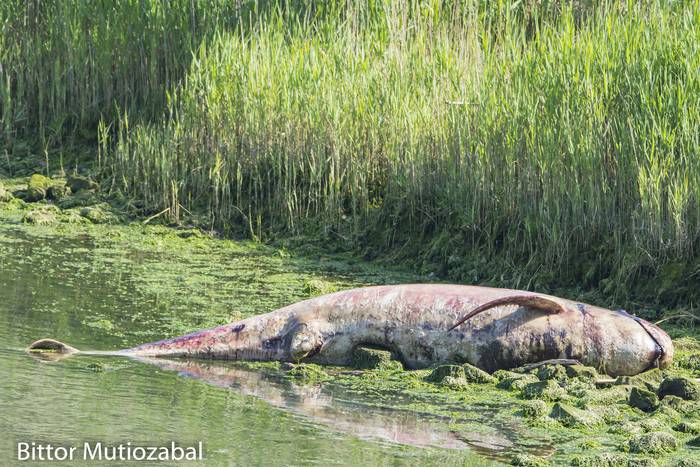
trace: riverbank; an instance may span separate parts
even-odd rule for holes
[[[572,284],[566,281],[540,282],[537,277],[525,278],[526,271],[519,272],[519,279],[503,271],[515,265],[486,265],[483,257],[474,257],[469,267],[477,271],[481,269],[492,272],[476,272],[472,280],[457,281],[437,263],[429,266],[419,264],[420,260],[390,250],[376,254],[365,253],[352,246],[347,238],[330,235],[321,235],[313,234],[282,235],[263,243],[251,241],[261,247],[265,245],[291,254],[323,256],[331,254],[352,262],[365,262],[395,273],[402,277],[406,275],[426,281],[451,282],[509,288],[521,288],[566,297],[575,297],[582,302],[593,303],[612,309],[624,309],[651,321],[663,320],[670,324],[689,325],[700,324],[692,302],[686,303],[685,288],[695,289],[693,279],[696,275],[681,267],[666,267],[657,279],[648,278],[637,281],[636,288],[657,291],[649,295],[630,292],[625,296],[617,295],[607,288],[583,283]],[[175,229],[192,229],[210,238],[249,240],[248,234],[236,236],[216,228],[208,217],[186,212],[181,220],[174,220],[167,209],[159,211],[147,210],[142,203],[112,186],[100,186],[99,173],[94,170],[82,170],[83,175],[67,175],[61,171],[51,178],[39,174],[40,168],[34,160],[34,169],[25,167],[14,170],[32,175],[4,177],[0,171],[0,201],[4,197],[10,202],[5,205],[4,213],[15,212],[12,220],[36,224],[55,223],[76,224],[87,223],[112,225],[138,223],[171,227]],[[39,202],[24,201],[37,196],[26,192],[39,189]],[[46,192],[50,186],[56,186],[58,195]],[[33,176],[38,189],[29,187]],[[669,294],[675,295],[670,302],[664,298]],[[105,185],[111,184],[110,179],[101,179]],[[494,276],[496,270],[504,273]]]
[[[163,212],[170,222],[198,222],[231,236],[273,241],[301,235],[305,242],[346,249],[368,258],[397,260],[423,274],[432,273],[454,282],[482,283],[525,289],[572,289],[577,295],[599,290],[598,303],[632,309],[637,302],[676,308],[700,302],[696,280],[700,271],[700,141],[700,95],[698,10],[693,2],[572,2],[472,1],[280,2],[175,1],[167,8],[155,0],[90,4],[49,1],[34,4],[13,0],[0,8],[0,23],[7,24],[0,39],[0,170],[36,156],[44,165],[44,174],[73,169],[75,149],[85,150],[85,165],[93,167],[109,193],[122,192],[147,216]]]
[[[27,196],[28,178],[3,179],[5,190],[15,194],[0,201],[0,229],[15,242],[0,243],[0,256],[13,258],[16,245],[31,248],[23,274],[33,274],[31,313],[49,317],[63,306],[61,289],[72,290],[83,277],[100,273],[110,289],[101,288],[96,294],[116,297],[96,307],[69,313],[70,326],[61,326],[62,338],[81,348],[113,349],[180,334],[265,312],[298,300],[344,288],[375,284],[430,281],[434,278],[386,268],[348,255],[327,254],[315,247],[293,248],[220,238],[217,234],[189,225],[158,225],[163,217],[136,217],[126,200],[105,193],[89,179],[70,180],[77,190],[58,199],[27,202],[14,196]],[[690,391],[683,399],[669,394],[661,399],[655,395],[669,378],[700,378],[700,337],[697,328],[663,325],[674,338],[677,355],[673,368],[665,372],[653,371],[636,378],[622,378],[599,386],[595,382],[606,378],[590,369],[551,366],[524,373],[500,372],[487,376],[469,367],[449,366],[420,371],[403,371],[385,353],[357,359],[356,368],[326,368],[313,365],[243,364],[232,367],[210,363],[163,363],[162,369],[220,386],[229,378],[238,385],[242,374],[254,379],[243,388],[273,402],[289,390],[302,395],[330,390],[344,394],[343,400],[360,400],[376,425],[346,420],[351,436],[386,439],[382,429],[396,413],[410,420],[427,415],[441,424],[437,438],[453,462],[461,458],[451,450],[461,445],[485,459],[526,465],[567,464],[588,465],[692,465],[692,458],[700,462],[700,451],[694,447],[700,435],[700,404]],[[68,363],[98,373],[118,371],[121,364],[92,359]],[[316,412],[300,410],[311,423],[333,430]],[[415,443],[436,427],[421,425],[409,434]],[[260,394],[259,385],[278,387],[267,396]],[[142,297],[130,306],[120,302],[128,296]],[[69,180],[56,177],[48,186],[62,185]],[[134,279],[122,281],[115,279],[127,274]]]

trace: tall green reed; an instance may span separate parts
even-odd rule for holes
[[[331,238],[374,254],[393,252],[460,280],[496,282],[525,287],[556,283],[603,287],[608,292],[623,292],[641,278],[660,277],[666,264],[682,264],[683,273],[694,274],[698,266],[700,178],[699,2],[623,1],[596,2],[526,1],[373,1],[361,2],[244,2],[247,13],[221,14],[221,22],[179,44],[186,52],[168,81],[155,71],[152,109],[147,98],[118,106],[120,113],[105,114],[101,131],[100,168],[113,179],[113,188],[132,194],[153,212],[167,210],[171,218],[194,212],[214,227],[259,238],[298,232]],[[155,47],[147,49],[160,58],[173,50]]]
[[[167,2],[132,0],[69,2],[58,0],[7,0],[0,3],[0,150],[16,157],[39,151],[59,150],[78,143],[95,143],[99,119],[113,120],[121,109],[145,119],[162,116],[166,91],[177,86],[190,65],[192,54],[202,40],[217,30],[221,31],[236,27],[240,17],[251,10],[240,2],[177,0]]]

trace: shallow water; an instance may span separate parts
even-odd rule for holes
[[[298,260],[288,254],[250,244],[180,236],[163,228],[84,226],[33,227],[0,223],[0,433],[0,465],[16,464],[16,442],[36,442],[81,447],[86,440],[105,444],[166,445],[172,441],[187,446],[203,441],[206,465],[407,464],[436,465],[486,464],[506,460],[524,448],[546,453],[549,441],[532,436],[526,429],[497,414],[510,412],[495,404],[455,406],[449,417],[408,409],[421,401],[407,401],[401,391],[356,389],[338,383],[304,384],[288,380],[277,368],[233,363],[160,361],[156,365],[125,359],[78,356],[55,363],[39,362],[22,351],[35,338],[54,337],[82,349],[112,350],[221,323],[262,312],[308,297],[308,283],[318,278],[337,288],[366,284],[416,279],[371,269],[366,266],[322,258]],[[454,432],[455,423],[474,428]]]

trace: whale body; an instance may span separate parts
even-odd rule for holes
[[[673,345],[669,336],[657,326],[620,310],[615,311],[552,296],[525,291],[461,285],[426,284],[408,284],[359,288],[325,295],[286,306],[275,311],[214,328],[104,354],[134,357],[179,357],[213,359],[303,362],[339,365],[350,365],[353,350],[359,346],[372,346],[389,350],[409,369],[418,369],[444,363],[469,363],[489,372],[501,369],[509,369],[550,359],[573,359],[612,376],[637,374],[653,368],[667,368],[673,357]],[[29,351],[51,350],[61,356],[77,353],[77,349],[51,339],[43,339],[31,344]]]

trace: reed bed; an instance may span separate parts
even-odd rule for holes
[[[153,1],[123,0],[74,2],[58,0],[4,0],[0,5],[0,150],[10,157],[20,158],[39,151],[66,150],[86,142],[92,143],[94,152],[98,125],[101,119],[112,121],[119,110],[145,118],[160,117],[166,104],[166,91],[178,85],[190,66],[192,53],[209,34],[236,27],[238,19],[245,11],[240,4],[223,0],[209,0],[205,2],[186,0]]]
[[[133,46],[116,71],[102,68],[115,56],[91,46],[69,53],[94,54],[97,67],[90,87],[72,87],[45,70],[58,65],[25,61],[27,75],[37,67],[46,93],[55,85],[76,94],[50,115],[70,115],[75,128],[92,130],[99,115],[99,168],[112,182],[112,189],[126,192],[153,213],[165,210],[172,219],[195,216],[214,228],[262,239],[301,234],[358,249],[367,254],[409,260],[423,269],[467,282],[488,282],[526,288],[561,285],[597,288],[612,296],[660,298],[667,303],[686,302],[700,296],[692,280],[700,276],[700,44],[700,4],[696,1],[681,2],[427,1],[399,2],[377,0],[368,2],[284,3],[243,3],[206,24],[206,32],[178,34],[180,42],[163,43],[150,20],[123,20],[154,41],[146,46],[153,60]],[[187,23],[189,2],[181,1],[156,15],[167,30],[171,21]],[[130,96],[108,112],[101,103],[120,95]],[[129,42],[124,30],[120,39],[104,39],[106,45]],[[158,2],[125,2],[157,10]],[[80,24],[59,30],[76,34]],[[16,115],[2,121],[12,126]]]

